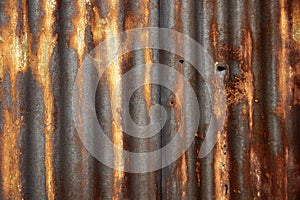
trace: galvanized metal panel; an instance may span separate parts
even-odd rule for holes
[[[79,0],[42,0],[1,0],[0,5],[0,89],[1,102],[0,111],[0,195],[1,199],[266,199],[300,199],[300,193],[300,50],[300,2],[296,0],[241,1],[225,0],[201,1],[193,0],[125,0]],[[109,35],[136,28],[149,26],[169,28],[189,35],[204,46],[216,62],[226,69],[226,83],[227,101],[224,105],[228,110],[225,127],[213,151],[201,160],[198,156],[207,126],[209,113],[205,105],[208,100],[207,93],[203,87],[203,81],[190,64],[182,60],[179,56],[163,51],[146,49],[134,52],[124,56],[106,73],[108,81],[100,81],[96,98],[98,119],[110,138],[121,147],[137,152],[159,148],[171,139],[172,135],[163,129],[160,134],[146,141],[132,138],[124,134],[117,134],[118,130],[112,122],[111,103],[118,104],[122,96],[112,98],[111,91],[117,88],[114,81],[133,66],[143,63],[161,63],[174,67],[188,78],[199,96],[201,115],[200,125],[193,144],[175,163],[158,171],[142,174],[133,174],[113,170],[103,165],[89,154],[81,143],[73,123],[72,114],[72,90],[76,74],[86,55]],[[132,114],[135,122],[143,124],[147,123],[149,107],[154,103],[161,103],[169,113],[171,128],[179,110],[172,92],[163,87],[152,85],[138,90],[132,98]],[[146,70],[140,72],[135,76],[151,80]],[[176,77],[169,76],[173,80],[176,84]]]

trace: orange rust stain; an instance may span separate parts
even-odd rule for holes
[[[219,33],[217,29],[217,25],[216,23],[212,23],[211,29],[212,28],[210,37],[214,48],[215,50],[217,49],[218,37],[220,35],[220,31]]]
[[[119,18],[118,16],[119,12],[120,0],[113,0],[108,2],[108,7],[109,12],[105,18],[102,17],[100,11],[95,7],[93,7],[93,13],[92,24],[91,28],[93,35],[94,42],[97,44],[101,42],[110,37],[117,36],[120,34]],[[118,59],[117,61],[112,63],[107,69],[105,73],[109,83],[109,87],[112,107],[117,108],[121,108],[122,102],[122,78],[122,68],[121,63],[122,59]],[[113,190],[112,199],[119,199],[123,197],[121,195],[122,191],[122,186],[124,183],[124,172],[122,171],[124,168],[124,159],[122,155],[117,150],[114,154],[114,168],[120,170],[114,170],[113,175]],[[122,127],[119,127],[115,121],[112,121],[112,141],[117,148],[123,149],[123,131]],[[108,56],[106,57],[111,57],[114,53],[119,43],[121,38],[113,37],[117,39],[111,44],[107,45],[107,50]],[[121,112],[113,111],[115,116],[119,116]],[[113,91],[117,91],[113,97]],[[119,51],[121,50],[117,49]]]
[[[17,141],[21,126],[21,119],[16,116],[14,112],[10,112],[6,109],[4,109],[4,121],[3,119],[4,124],[2,136],[0,141],[1,143],[1,171],[3,191],[5,199],[18,199],[22,198],[22,187],[20,181],[21,173],[19,167],[19,161],[21,154]]]
[[[187,173],[188,166],[187,165],[187,155],[186,155],[187,153],[185,152],[182,157],[181,160],[181,167],[180,165],[181,175],[183,175],[179,178],[181,178],[182,187],[183,191],[182,189],[182,194],[181,199],[186,199],[188,198],[186,192],[185,192],[187,189],[188,176]]]
[[[78,57],[79,61],[78,66],[81,67],[83,60],[83,56],[85,52],[86,49],[84,48],[86,47],[85,42],[85,29],[88,24],[88,18],[87,20],[88,14],[88,12],[86,8],[90,3],[91,0],[78,0],[76,4],[77,12],[76,16],[72,21],[73,26],[74,24],[74,30],[73,35],[70,41],[70,44],[77,52]]]
[[[13,1],[7,1],[4,8],[4,12],[9,16],[10,20],[0,31],[1,36],[0,55],[0,80],[3,81],[5,73],[9,73],[10,79],[11,91],[10,95],[3,98],[11,98],[11,110],[3,105],[3,121],[4,125],[0,140],[1,162],[1,168],[2,188],[5,199],[21,199],[23,198],[21,181],[20,162],[21,151],[18,145],[18,141],[20,130],[22,126],[23,117],[20,114],[20,108],[16,106],[19,102],[16,82],[18,73],[23,71],[27,66],[26,57],[27,59],[27,34],[22,32],[18,37],[16,30],[18,22],[18,18],[24,16],[18,16],[17,7],[17,1],[11,0]]]
[[[201,164],[199,156],[200,152],[200,148],[199,146],[201,145],[197,145],[196,148],[196,169],[197,183],[198,187],[200,187],[201,181]]]
[[[278,53],[279,66],[278,67],[278,83],[279,93],[281,96],[280,102],[278,102],[278,107],[277,105],[276,113],[280,115],[284,121],[286,118],[286,103],[288,99],[289,92],[288,81],[289,74],[288,70],[290,66],[288,58],[288,40],[289,34],[288,25],[287,6],[285,0],[280,0],[281,9],[280,12],[280,26],[281,44],[281,48]]]
[[[117,109],[122,104],[121,91],[122,86],[121,85],[121,78],[122,74],[120,67],[118,63],[113,63],[108,69],[106,73],[106,75],[108,78],[111,97],[111,104],[113,104]],[[114,152],[114,168],[119,170],[114,170],[114,190],[113,199],[119,199],[119,195],[121,192],[121,185],[123,181],[124,177],[124,173],[121,170],[123,170],[124,166],[124,160],[122,156],[123,155],[118,152]],[[122,127],[117,126],[116,122],[114,120],[112,123],[112,139],[117,148],[122,149],[123,147],[123,138]],[[115,96],[112,96],[113,91],[117,91]],[[112,112],[116,112],[115,115],[117,116],[120,114],[116,111],[112,111]]]
[[[53,123],[54,119],[53,114],[54,105],[53,104],[54,98],[52,92],[51,81],[51,77],[49,69],[52,54],[56,44],[57,44],[57,35],[53,35],[52,31],[55,21],[56,0],[43,1],[42,7],[44,14],[41,27],[41,31],[39,34],[39,41],[37,53],[37,58],[35,58],[37,63],[37,67],[32,70],[35,75],[37,80],[43,89],[44,115],[44,120],[45,128],[44,126],[45,142],[45,157],[46,179],[46,191],[48,199],[54,199],[55,197],[54,185],[53,172],[53,156],[52,135],[55,129]]]
[[[93,10],[93,16],[91,26],[91,30],[93,34],[93,38],[95,43],[97,44],[105,39],[105,38],[109,32],[110,31],[109,24],[107,20],[107,18],[103,18],[99,13],[99,11],[94,5]]]
[[[108,8],[109,12],[106,18],[102,18],[95,7],[93,8],[94,16],[92,26],[92,32],[96,43],[97,42],[101,42],[106,38],[112,36],[118,36],[120,33],[119,19],[118,15],[121,2],[120,0],[113,0],[108,2]],[[112,107],[121,108],[122,102],[122,72],[121,59],[120,59],[110,65],[105,73],[109,83],[109,87]],[[113,175],[113,192],[112,199],[119,199],[123,197],[121,195],[122,191],[122,186],[124,183],[124,172],[121,170],[124,170],[124,158],[120,152],[116,151],[114,154],[114,168],[119,170],[114,170]],[[112,120],[112,141],[118,149],[123,149],[123,131],[122,127],[117,126],[116,122]],[[116,50],[117,46],[120,41],[120,37],[115,37],[116,39],[112,44],[107,45],[108,53],[108,57],[113,54]],[[119,116],[120,112],[113,110],[115,116]],[[117,91],[113,97],[113,91]],[[117,49],[119,51],[121,49]]]
[[[251,69],[252,59],[252,39],[250,31],[245,31],[244,34],[245,34],[244,45],[244,52],[243,52],[245,63],[245,71],[243,75],[245,80],[245,85],[244,83],[246,98],[247,96],[248,106],[249,122],[249,126],[250,138],[252,134],[253,124],[253,109],[254,89],[253,84],[254,82],[253,77]]]
[[[141,3],[142,8],[141,9],[144,14],[144,20],[143,24],[146,26],[148,26],[150,17],[150,10],[149,5],[150,7],[150,1],[148,0],[146,1],[144,1],[142,5]],[[150,84],[144,86],[144,94],[146,102],[147,108],[147,110],[149,110],[151,103],[151,88],[152,88]],[[144,61],[146,65],[152,63],[151,56],[151,52],[149,49],[145,49],[144,52]],[[151,81],[151,77],[150,75],[151,71],[151,67],[150,66],[146,66],[145,73],[145,82],[149,82]],[[142,41],[144,41],[147,43],[149,43],[149,34],[145,34],[147,35],[143,35]]]
[[[23,19],[23,29],[19,33],[19,37],[16,33],[18,20],[17,5],[17,1],[9,1],[6,12],[10,14],[10,21],[3,32],[3,41],[4,45],[0,47],[2,52],[1,57],[1,64],[6,63],[8,66],[1,66],[2,72],[4,67],[10,67],[7,69],[11,78],[12,95],[11,93],[13,109],[10,114],[6,112],[5,125],[10,123],[10,128],[4,129],[5,131],[14,130],[14,133],[10,133],[10,135],[4,134],[2,140],[5,148],[2,149],[2,153],[5,153],[1,166],[6,167],[12,163],[15,165],[8,171],[3,171],[2,175],[4,180],[15,180],[8,182],[3,181],[5,195],[14,199],[21,195],[21,187],[19,181],[21,173],[18,168],[19,158],[16,156],[10,157],[6,155],[17,155],[19,151],[17,145],[17,141],[20,128],[19,108],[13,107],[18,103],[17,89],[15,84],[18,72],[25,72],[28,68],[30,66],[36,79],[43,89],[44,119],[45,129],[44,127],[45,141],[45,157],[46,179],[46,187],[48,199],[54,199],[54,193],[52,159],[52,143],[51,136],[54,130],[53,121],[53,97],[51,89],[51,79],[49,69],[50,60],[57,40],[57,36],[53,35],[51,31],[55,21],[54,13],[56,8],[56,2],[53,0],[44,1],[42,7],[44,14],[41,25],[41,32],[38,34],[39,40],[37,52],[33,52],[29,47],[33,40],[28,25],[28,12],[24,8],[23,15],[18,17]],[[26,1],[23,0],[20,7],[27,8]],[[16,123],[11,125],[10,121]],[[9,146],[6,144],[12,144]],[[13,188],[19,188],[18,190]]]

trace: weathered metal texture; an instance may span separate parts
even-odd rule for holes
[[[296,0],[211,0],[77,0],[30,0],[0,0],[0,128],[1,132],[0,139],[0,199],[221,199],[300,199],[300,6],[300,2]],[[225,127],[213,151],[205,158],[199,160],[198,155],[204,135],[209,114],[205,106],[207,96],[201,79],[188,63],[182,61],[178,56],[156,50],[144,50],[134,52],[123,57],[107,71],[108,81],[100,81],[96,98],[99,121],[113,141],[119,146],[138,152],[158,148],[168,142],[172,135],[163,129],[161,134],[145,142],[125,135],[112,123],[110,107],[111,103],[119,104],[123,96],[111,97],[111,91],[117,89],[116,81],[121,77],[123,72],[138,64],[145,63],[159,62],[176,68],[188,78],[199,95],[200,105],[202,114],[199,130],[195,135],[195,141],[185,154],[173,164],[159,171],[143,174],[132,174],[115,171],[101,164],[86,151],[81,142],[73,125],[71,107],[71,93],[77,70],[81,65],[85,55],[109,35],[134,28],[148,26],[163,27],[172,29],[188,34],[204,46],[216,61],[227,68],[225,80],[228,100],[224,105],[228,110]],[[142,124],[147,123],[149,106],[154,103],[159,103],[165,106],[169,114],[171,128],[178,111],[176,100],[167,89],[154,85],[138,90],[132,100],[132,114],[135,121]],[[148,79],[147,70],[136,75]],[[176,83],[176,77],[171,77]]]

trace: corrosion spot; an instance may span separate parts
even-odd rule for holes
[[[202,133],[197,132],[196,134],[195,132],[195,136],[196,138],[200,138],[202,140],[206,139],[205,138],[204,134]]]
[[[176,106],[176,103],[174,99],[169,99],[167,103],[168,107],[173,108]]]

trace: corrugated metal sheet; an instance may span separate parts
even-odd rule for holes
[[[160,0],[30,0],[0,0],[0,94],[1,98],[0,117],[0,164],[0,199],[221,199],[300,199],[300,15],[300,2],[296,0]],[[77,70],[82,64],[84,56],[109,35],[134,28],[148,26],[169,28],[188,34],[204,46],[216,62],[227,68],[226,82],[227,101],[224,105],[228,110],[225,127],[214,149],[207,157],[200,159],[198,155],[207,124],[207,117],[201,117],[199,132],[195,134],[195,141],[185,154],[173,164],[161,170],[143,174],[134,174],[115,171],[105,166],[92,157],[84,148],[74,127],[71,110],[72,90]],[[110,102],[115,101],[110,95],[110,91],[114,89],[114,80],[122,76],[122,72],[137,64],[156,62],[171,66],[186,74],[199,94],[201,111],[206,114],[206,96],[202,86],[203,82],[195,73],[189,63],[183,62],[180,57],[166,52],[148,49],[130,53],[119,60],[123,67],[106,72],[113,79],[104,84],[99,84],[96,100],[99,120],[114,142],[133,151],[151,150],[165,144],[173,136],[161,130],[161,134],[146,142],[116,134],[116,128],[111,123]],[[137,91],[133,99],[132,113],[135,121],[142,124],[147,123],[149,106],[153,103],[160,103],[168,110],[170,117],[170,127],[176,118],[177,106],[172,104],[174,98],[171,92],[165,88],[153,85]],[[136,76],[145,75],[145,79],[149,78],[146,71]]]

